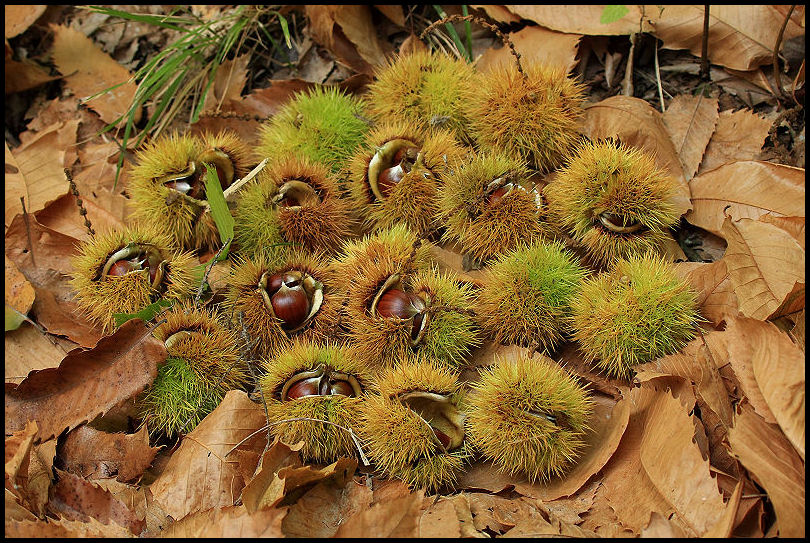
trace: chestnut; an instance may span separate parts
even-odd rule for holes
[[[305,272],[294,270],[288,270],[270,275],[266,272],[261,276],[258,286],[265,305],[280,322],[281,328],[287,332],[293,332],[304,326],[319,311],[323,298],[323,285]]]
[[[420,313],[424,308],[424,304],[421,299],[417,296],[399,289],[388,289],[379,299],[376,308],[378,314],[383,317],[390,318],[408,319]]]
[[[272,294],[271,301],[274,313],[282,322],[282,327],[286,330],[294,329],[303,324],[309,314],[310,306],[306,293],[300,285],[289,287],[283,283],[273,296]]]
[[[279,392],[281,401],[289,401],[308,396],[318,396],[341,395],[349,397],[358,397],[361,393],[360,384],[354,376],[334,370],[332,367],[321,364],[314,369],[300,372],[288,379]]]
[[[495,205],[501,202],[506,195],[510,192],[510,187],[506,186],[502,186],[490,194],[488,200],[491,205]]]

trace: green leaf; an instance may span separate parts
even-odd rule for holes
[[[150,304],[139,311],[135,313],[118,313],[112,314],[117,328],[133,318],[139,318],[146,322],[150,321],[166,307],[169,307],[174,303],[170,300],[161,299],[151,304]]]
[[[207,171],[205,179],[206,197],[211,209],[211,214],[219,232],[221,240],[226,247],[221,253],[219,260],[224,260],[227,256],[228,250],[227,246],[234,237],[234,220],[231,214],[224,196],[224,194],[215,169],[209,164],[205,164]]]
[[[621,19],[629,13],[629,9],[624,5],[607,5],[603,10],[600,20],[600,23],[605,24],[609,24],[617,21]]]
[[[291,38],[288,25],[286,18],[279,13],[278,15],[281,28],[285,38],[286,43],[288,48],[292,49]]]
[[[15,330],[24,322],[25,318],[23,314],[6,304],[5,307],[5,331]]]

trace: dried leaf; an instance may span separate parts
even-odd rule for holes
[[[725,164],[740,161],[754,160],[758,158],[763,144],[768,135],[772,121],[759,116],[751,110],[743,109],[735,112],[731,110],[722,111],[718,116],[715,129],[707,146],[699,170],[699,174],[703,174]]]
[[[500,5],[471,5],[471,8],[484,10],[489,17],[499,22],[511,23],[518,22],[522,19],[510,11],[504,6]]]
[[[59,479],[52,489],[49,506],[52,511],[57,512],[65,519],[87,521],[88,517],[93,518],[106,525],[115,523],[126,528],[136,535],[143,531],[146,523],[109,492],[70,473],[54,469]]]
[[[482,271],[478,270],[464,271],[462,262],[464,257],[459,253],[455,251],[435,245],[431,245],[430,249],[432,258],[437,263],[439,271],[452,271],[458,280],[474,284],[481,287],[485,281],[485,277]],[[450,248],[455,249],[455,247]]]
[[[20,383],[32,370],[39,370],[58,366],[67,352],[54,340],[50,338],[30,324],[26,323],[16,330],[5,333],[5,378],[6,382]]]
[[[347,518],[371,507],[372,493],[368,486],[352,481],[347,484],[340,484],[331,478],[317,483],[313,488],[309,490],[289,508],[288,512],[282,524],[282,529],[286,537],[328,538],[334,535],[342,522]]]
[[[657,394],[648,412],[640,449],[640,459],[646,473],[659,492],[698,536],[704,534],[717,522],[724,510],[724,504],[716,482],[710,474],[708,461],[704,460],[693,440],[695,433],[690,418],[681,402],[668,393]]]
[[[614,96],[586,107],[583,124],[583,132],[594,140],[616,136],[624,143],[642,149],[653,156],[658,167],[663,169],[676,179],[681,186],[674,197],[674,202],[677,212],[681,214],[691,208],[689,185],[686,183],[678,154],[666,128],[661,114],[645,101],[637,98],[622,96]]]
[[[402,7],[399,5],[374,5],[374,7],[382,13],[387,18],[398,26],[404,27],[406,22]]]
[[[724,221],[724,214],[730,214],[737,218],[757,219],[766,214],[774,214],[780,216],[804,217],[805,212],[804,199],[804,170],[788,166],[756,161],[741,161],[728,164],[693,178],[689,183],[693,208],[684,218],[690,223],[725,238],[722,229]]]
[[[754,347],[749,341],[748,332],[755,329],[751,319],[739,317],[730,320],[724,333],[729,365],[732,368],[742,393],[757,413],[767,422],[771,424],[777,424],[777,420],[771,411],[758,385],[753,368]]]
[[[730,353],[736,360],[745,356],[745,364],[751,367],[756,387],[767,404],[769,411],[784,433],[804,460],[805,454],[805,369],[804,356],[795,344],[772,323],[743,318],[738,318],[729,324],[728,331],[733,331],[738,335],[735,344],[729,346]],[[768,417],[762,416],[768,422]]]
[[[8,527],[16,521],[35,521],[37,518],[30,510],[21,504],[21,499],[6,487],[5,492],[5,513],[6,537],[8,537]]]
[[[417,537],[424,538],[457,538],[461,537],[461,525],[453,503],[450,499],[444,498],[433,503],[422,513],[419,523],[419,528]]]
[[[63,75],[67,85],[77,96],[84,99],[111,87],[123,83],[114,90],[103,94],[87,102],[87,106],[97,112],[105,123],[112,123],[126,112],[133,100],[137,89],[129,71],[105,53],[86,36],[73,28],[51,24],[50,27],[54,34],[53,52],[52,57],[57,69]],[[140,109],[133,120],[137,123],[140,119]]]
[[[374,66],[384,63],[384,57],[371,20],[370,7],[363,5],[350,6],[344,5],[307,5],[305,9],[313,39],[325,47],[347,66],[360,73],[373,74]]]
[[[58,79],[59,78],[50,75],[37,65],[31,62],[19,62],[10,58],[10,51],[7,45],[7,53],[4,65],[4,93],[7,95],[31,89],[48,82]]]
[[[731,281],[738,299],[740,312],[742,315],[763,320],[769,318],[782,304],[798,284],[803,289],[805,281],[804,272],[805,268],[804,251],[788,233],[773,225],[745,218],[732,221],[731,217],[726,217],[721,230],[728,243],[728,247],[724,259],[727,265]]]
[[[780,537],[805,537],[805,466],[790,443],[777,427],[768,424],[748,406],[743,405],[736,417],[734,426],[729,432],[729,440],[732,452],[765,490],[774,507]]]
[[[214,508],[186,516],[168,527],[161,535],[168,538],[279,538],[284,536],[281,525],[287,511],[286,508],[278,509],[266,509],[249,514],[243,506],[229,506],[221,508]]]
[[[5,534],[6,538],[36,538],[40,539],[61,538],[99,538],[103,537],[118,538],[135,537],[131,531],[115,523],[103,524],[92,517],[85,521],[74,521],[62,519],[43,522],[38,521],[34,522],[28,521],[6,523]]]
[[[750,70],[764,64],[771,64],[773,57],[772,49],[785,17],[787,6],[755,5],[719,5],[711,5],[709,17],[708,44],[708,57],[712,64],[717,64],[740,70]],[[703,31],[704,7],[699,5],[667,5],[661,10],[661,14],[655,22],[653,34],[663,41],[663,47],[669,49],[688,49],[696,56],[701,56]],[[785,31],[784,40],[803,34],[804,30],[799,21],[803,21],[803,13],[794,13]]]
[[[335,533],[335,537],[357,538],[366,537],[416,537],[418,533],[424,490],[419,490],[408,495],[374,503],[371,507],[357,513],[346,519]]]
[[[22,213],[21,196],[25,199],[26,212],[34,213],[68,192],[69,184],[64,174],[65,160],[65,148],[75,144],[78,121],[74,120],[55,124],[11,152],[6,142],[5,160],[6,164],[5,220],[8,227],[16,215]]]
[[[592,506],[582,514],[584,519],[581,525],[583,529],[591,530],[600,537],[633,537],[632,531],[622,526],[605,496],[606,491],[604,485],[599,483],[595,493]]]
[[[5,255],[5,294],[6,318],[5,331],[18,329],[24,320],[23,316],[27,315],[33,304],[35,296],[35,292],[33,287],[9,258]],[[17,311],[11,311],[10,308]]]
[[[644,13],[644,6],[627,5],[628,13],[618,20],[607,24],[601,22],[604,6],[598,5],[504,5],[508,10],[524,19],[533,21],[542,26],[561,32],[589,35],[620,35],[652,31],[649,20],[650,14]]]
[[[45,517],[45,507],[49,499],[49,493],[53,480],[53,465],[56,448],[56,438],[36,446],[31,451],[28,469],[28,478],[25,495],[29,506],[41,519]]]
[[[249,512],[254,512],[264,506],[275,506],[283,497],[283,486],[284,482],[279,479],[278,474],[279,470],[287,466],[299,467],[303,465],[298,452],[303,446],[303,441],[291,446],[276,438],[271,446],[265,450],[258,463],[251,472],[249,480],[243,489],[241,498],[243,503]]]
[[[45,12],[47,5],[4,5],[5,33],[5,40],[12,38],[22,33],[26,30]]]
[[[264,410],[250,400],[245,392],[234,390],[228,392],[219,406],[211,413],[189,434],[183,439],[179,448],[174,452],[165,469],[151,486],[152,494],[166,512],[178,521],[187,515],[209,509],[233,505],[246,483],[238,471],[236,460],[225,455],[243,439],[265,424]],[[238,447],[244,450],[262,451],[265,443],[265,435],[260,433]]]
[[[6,431],[22,428],[30,420],[39,421],[38,439],[46,440],[51,436],[57,436],[65,429],[73,428],[106,412],[112,407],[142,391],[157,376],[157,366],[165,360],[166,352],[164,344],[151,337],[148,329],[140,320],[133,320],[126,323],[112,335],[101,339],[95,347],[88,351],[73,350],[66,356],[58,367],[33,372],[18,385],[6,384],[5,401]]]
[[[679,277],[688,282],[697,294],[697,301],[700,314],[714,324],[718,325],[729,317],[733,317],[739,313],[737,298],[730,281],[725,259],[709,263],[689,262],[674,263],[675,270]]]
[[[210,114],[225,109],[230,102],[237,102],[241,100],[241,92],[247,80],[247,66],[250,56],[246,54],[235,58],[224,61],[218,68],[213,83],[205,97],[202,114]]]
[[[43,226],[37,221],[35,217],[29,214],[27,222],[22,215],[15,217],[6,232],[5,239],[5,253],[34,286],[43,284],[43,277],[47,270],[55,270],[64,274],[69,274],[73,271],[69,260],[77,253],[78,240]],[[33,246],[29,245],[29,235],[30,241]]]
[[[524,66],[528,63],[539,63],[563,67],[567,73],[575,66],[579,43],[582,38],[582,34],[569,34],[557,32],[540,27],[535,26],[525,28],[508,36],[513,43],[517,52],[521,55],[521,62]],[[508,47],[504,45],[498,48],[488,48],[476,63],[477,70],[483,73],[495,66],[504,63],[515,63],[515,58]]]
[[[58,199],[36,214],[37,221],[44,226],[81,241],[87,240],[91,237],[84,221],[84,217],[80,213],[73,195],[68,194]],[[87,217],[96,233],[114,229],[119,230],[123,229],[126,224],[123,218],[124,212],[115,213],[111,211],[115,205],[114,201],[104,202],[104,207],[100,206],[98,196],[82,194],[83,207],[87,212]],[[107,189],[98,189],[100,197],[112,196]],[[120,196],[124,203],[128,200]]]
[[[774,225],[789,233],[793,237],[803,250],[805,249],[805,226],[806,220],[804,216],[798,217],[787,217],[777,216],[770,213],[767,213],[759,217],[759,221]]]
[[[150,465],[160,448],[149,447],[149,439],[146,424],[136,434],[110,433],[100,431],[85,425],[70,431],[60,449],[59,455],[66,470],[89,480],[114,478],[122,482],[130,481],[140,477]]]
[[[652,512],[649,525],[643,529],[640,536],[642,538],[677,538],[682,539],[688,536],[677,524],[671,522],[660,514],[656,512]]]
[[[663,116],[663,121],[669,133],[679,158],[686,180],[690,180],[697,171],[713,133],[718,119],[718,102],[716,98],[706,98],[699,94],[695,96],[682,94],[674,97]]]
[[[25,487],[28,481],[28,470],[32,446],[38,430],[38,426],[36,422],[32,421],[27,423],[23,429],[21,429],[5,439],[5,471],[7,483],[7,490],[11,490],[19,497],[23,497],[25,493]]]

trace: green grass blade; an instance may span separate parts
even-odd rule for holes
[[[445,23],[445,26],[449,34],[453,40],[457,48],[464,56],[468,62],[472,62],[471,53],[466,47],[453,26],[449,23]],[[433,5],[434,8],[441,18],[446,18],[446,14],[440,5]]]
[[[229,244],[234,235],[234,220],[227,205],[222,188],[215,169],[210,164],[205,164],[207,171],[205,179],[206,199],[211,209],[211,215],[216,225],[219,232],[221,241],[225,244]],[[224,260],[227,257],[228,247],[220,255],[220,260]]]

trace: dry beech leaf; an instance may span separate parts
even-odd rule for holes
[[[136,535],[141,534],[146,523],[109,492],[83,479],[65,471],[54,469],[59,479],[52,488],[49,508],[65,519],[87,521],[88,517],[93,518],[104,524],[115,523],[126,528]]]
[[[772,121],[759,116],[751,110],[743,109],[735,112],[730,110],[722,111],[718,116],[715,129],[707,146],[698,172],[702,174],[728,163],[749,160],[755,160],[759,155],[762,147],[772,125]]]
[[[711,5],[709,17],[708,44],[708,57],[712,64],[717,64],[739,70],[751,70],[763,64],[770,64],[774,58],[772,48],[785,18],[787,6],[755,5],[719,5]],[[701,56],[703,31],[704,7],[699,5],[666,5],[661,11],[660,17],[655,21],[653,35],[662,40],[664,49],[688,49],[697,57]],[[797,10],[791,17],[784,34],[785,40],[805,33],[798,21],[803,21],[803,10]]]
[[[757,483],[765,489],[776,513],[776,523],[781,537],[805,537],[805,465],[789,442],[778,428],[768,424],[749,407],[743,404],[740,412],[735,419],[735,425],[729,432],[729,441],[732,452],[753,476]]]
[[[335,537],[355,538],[408,537],[416,537],[418,533],[421,508],[424,496],[424,490],[419,490],[410,494],[384,501],[378,501],[370,507],[347,518],[341,525],[335,534]]]
[[[755,330],[750,318],[737,318],[729,319],[726,329],[723,333],[727,354],[727,360],[733,371],[742,393],[756,412],[767,422],[771,424],[777,424],[777,421],[759,387],[754,371],[754,345],[748,341],[752,339],[747,334]]]
[[[443,498],[430,505],[422,514],[419,521],[418,537],[423,538],[461,538],[461,524],[457,515],[456,508],[450,499]],[[427,497],[427,499],[433,502],[433,498]]]
[[[136,90],[136,84],[130,80],[131,76],[130,72],[98,47],[95,43],[82,33],[69,27],[51,24],[50,27],[54,34],[52,52],[53,62],[64,77],[67,87],[83,100],[110,87],[123,83],[114,90],[103,94],[85,103],[87,106],[97,112],[104,122],[112,123],[126,112],[133,100]],[[137,124],[140,118],[140,109],[134,119]]]
[[[648,412],[640,449],[640,459],[645,472],[660,493],[697,535],[705,534],[717,521],[724,511],[724,505],[716,480],[711,477],[708,461],[704,460],[693,440],[695,432],[689,417],[681,402],[665,391],[657,395]]]
[[[562,33],[535,26],[525,28],[508,36],[513,43],[517,52],[521,55],[521,63],[525,66],[530,63],[539,63],[562,67],[567,72],[571,70],[576,63],[576,59],[579,43],[582,38],[582,34],[572,34]],[[485,72],[497,65],[504,63],[516,63],[509,47],[503,46],[496,48],[488,48],[476,62],[476,67],[479,72]]]
[[[44,226],[81,241],[90,239],[90,234],[84,222],[84,217],[80,215],[73,195],[68,194],[58,199],[36,214],[37,220]],[[123,213],[117,216],[96,203],[96,199],[91,196],[87,197],[82,193],[83,206],[87,212],[87,218],[96,232],[102,232],[115,229],[120,230],[124,228],[126,224],[123,218]],[[110,193],[104,189],[98,189],[103,196]],[[124,202],[128,201],[122,196]]]
[[[28,323],[24,323],[20,328],[5,333],[5,382],[20,383],[32,370],[39,370],[58,366],[67,352],[57,343]]]
[[[482,9],[491,18],[499,22],[511,23],[516,22],[520,22],[521,18],[510,11],[504,5],[471,5],[472,8],[477,9]]]
[[[463,256],[459,253],[455,251],[456,247],[452,246],[449,248],[443,248],[436,245],[431,245],[430,249],[432,258],[437,263],[439,271],[452,271],[455,276],[458,280],[470,283],[481,287],[485,281],[485,276],[483,271],[479,270],[464,271],[462,262]]]
[[[227,103],[241,100],[241,92],[247,80],[247,66],[250,56],[246,54],[233,59],[225,60],[218,68],[213,83],[205,97],[202,114],[210,114],[222,110]]]
[[[145,424],[136,434],[110,433],[100,431],[85,425],[70,431],[60,449],[59,455],[66,470],[89,480],[114,478],[122,482],[131,481],[141,476],[151,463],[160,448],[149,447],[149,436]]]
[[[710,331],[690,342],[678,352],[635,367],[636,375],[635,380],[642,382],[668,375],[682,377],[690,380],[697,388],[697,393],[716,414],[727,428],[732,424],[732,410],[727,391],[716,365],[726,363],[728,356],[724,332]]]
[[[372,492],[368,486],[350,480],[347,484],[338,484],[332,477],[319,482],[309,490],[290,507],[282,523],[282,529],[286,537],[330,538],[335,534],[339,526],[345,519],[370,507],[372,498]]]
[[[4,5],[5,33],[5,40],[12,38],[22,33],[26,30],[45,12],[47,5]]]
[[[34,288],[16,266],[8,257],[4,255],[5,261],[5,299],[7,318],[6,331],[8,331],[8,307],[11,307],[23,315],[27,315],[33,304],[35,296]],[[25,320],[18,316],[18,322],[17,326]]]
[[[695,96],[691,95],[676,95],[663,115],[663,120],[679,157],[686,181],[692,178],[697,171],[716,126],[718,115],[718,100],[714,98],[706,98],[699,94]]]
[[[594,398],[594,414],[589,421],[591,430],[585,437],[585,448],[576,462],[563,477],[553,479],[546,483],[531,483],[521,475],[512,476],[501,472],[489,462],[478,462],[470,466],[461,477],[457,486],[463,489],[482,489],[497,493],[511,486],[515,491],[525,496],[546,501],[550,501],[575,494],[593,475],[601,470],[615,452],[627,425],[630,409],[627,401],[622,400],[618,402],[597,394]]]
[[[18,385],[6,384],[5,395],[6,432],[24,427],[27,421],[36,420],[40,426],[37,439],[45,440],[52,436],[57,436],[65,429],[73,428],[106,412],[111,408],[145,389],[156,378],[158,365],[163,363],[167,355],[164,344],[151,337],[149,329],[137,318],[122,325],[113,335],[102,338],[93,349],[86,351],[74,350],[67,355],[58,367],[33,372]]]
[[[798,217],[789,217],[777,216],[770,213],[767,213],[758,218],[759,221],[774,225],[787,232],[794,238],[803,250],[805,249],[805,229],[806,219],[804,216]]]
[[[777,311],[789,295],[795,292],[795,288],[800,288],[803,296],[805,280],[805,252],[790,234],[773,225],[745,218],[732,221],[731,217],[726,217],[721,230],[728,243],[728,247],[723,258],[726,262],[733,287],[738,299],[740,313],[745,316],[762,320],[767,319]]]
[[[5,185],[5,223],[8,227],[16,215],[22,213],[21,197],[25,198],[25,205],[27,213],[34,213],[42,209],[50,202],[68,193],[69,185],[64,172],[66,147],[75,144],[77,120],[55,124],[11,152],[6,142],[5,159],[6,166]]]
[[[736,316],[739,312],[737,298],[731,283],[725,260],[721,259],[717,261],[708,263],[692,262],[679,262],[674,264],[676,274],[691,285],[693,289],[697,294],[697,302],[701,316],[707,319],[716,326],[729,317]]]
[[[605,6],[595,5],[504,5],[508,10],[521,17],[535,22],[541,26],[561,32],[574,33],[588,35],[618,35],[652,31],[649,20],[650,14],[657,14],[658,10],[654,9],[651,13],[644,13],[645,6],[627,5],[628,13],[617,21],[605,24],[600,21]]]
[[[236,459],[225,455],[243,439],[265,424],[265,414],[261,407],[250,400],[245,392],[233,390],[227,393],[220,405],[183,439],[180,446],[171,457],[165,469],[150,487],[154,497],[165,511],[178,521],[187,515],[208,509],[234,505],[245,483],[238,471]],[[260,433],[244,443],[238,448],[260,452],[265,445],[265,433]]]
[[[406,21],[402,6],[398,5],[374,5],[374,7],[382,13],[387,18],[398,26],[404,27],[406,22]]]
[[[689,183],[693,208],[685,217],[689,223],[725,238],[722,231],[724,220],[724,214],[730,214],[737,218],[757,219],[766,214],[781,216],[805,217],[805,206],[804,169],[758,161],[741,161],[724,165],[718,168],[694,177]],[[728,207],[728,212],[724,211]]]
[[[7,95],[31,89],[48,82],[58,79],[58,77],[50,75],[37,65],[30,62],[19,62],[12,59],[7,55],[4,64],[4,93]]]
[[[739,317],[729,324],[728,330],[735,330],[739,337],[737,343],[741,345],[750,358],[748,362],[752,368],[757,388],[767,404],[770,412],[786,436],[804,460],[805,455],[805,366],[803,354],[787,335],[782,332],[772,323]],[[730,346],[730,352],[738,353],[737,345]]]
[[[28,469],[28,480],[26,486],[26,496],[29,508],[41,518],[45,517],[45,507],[49,499],[49,493],[53,480],[53,464],[56,451],[56,439],[52,439],[32,448]]]
[[[601,139],[616,136],[625,144],[642,149],[654,157],[656,165],[674,177],[679,184],[679,188],[673,199],[678,213],[683,214],[691,208],[689,186],[686,182],[677,152],[664,123],[662,115],[647,102],[638,98],[623,96],[614,96],[586,107],[583,124],[583,132],[592,139]]]
[[[168,538],[275,538],[285,537],[280,526],[287,512],[286,508],[276,509],[266,509],[252,513],[248,512],[243,506],[230,506],[219,508],[214,508],[189,515],[171,525],[159,535]]]
[[[283,496],[283,489],[284,481],[277,476],[280,469],[290,466],[297,467],[303,466],[298,452],[303,446],[303,441],[291,446],[276,438],[271,446],[265,450],[258,463],[251,472],[246,484],[242,491],[241,498],[243,503],[249,512],[253,512],[264,506],[275,506]],[[274,501],[268,502],[267,497]]]
[[[327,48],[338,59],[354,71],[371,75],[374,71],[374,66],[383,64],[385,60],[371,17],[370,7],[366,5],[307,5],[305,9],[313,39]]]
[[[39,521],[7,522],[5,528],[5,538],[35,538],[40,539],[63,538],[120,538],[135,537],[131,531],[115,523],[104,524],[91,517],[87,521],[57,520],[50,519],[46,522]]]

